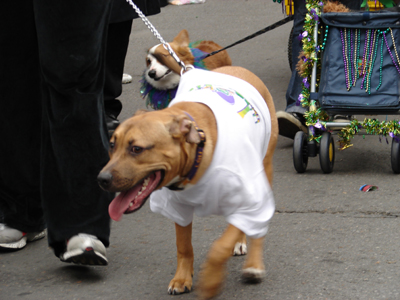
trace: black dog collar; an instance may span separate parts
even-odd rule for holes
[[[192,121],[195,128],[198,133],[200,138],[200,142],[197,146],[196,154],[194,163],[193,163],[192,167],[186,176],[179,181],[170,185],[166,187],[170,189],[171,190],[183,190],[185,185],[189,183],[194,177],[195,176],[201,162],[203,156],[203,152],[206,140],[206,137],[204,131],[198,127],[195,121],[191,115],[186,112],[185,113],[190,119]]]

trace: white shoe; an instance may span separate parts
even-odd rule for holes
[[[36,232],[26,233],[16,229],[10,227],[0,222],[0,248],[7,249],[11,249],[18,250],[24,248],[28,242],[32,242],[44,238],[46,234],[46,229],[40,232]]]
[[[107,265],[108,261],[106,257],[106,249],[103,243],[96,237],[88,234],[81,233],[70,238],[67,243],[67,247],[66,251],[60,255],[60,260],[64,262],[71,262],[76,264],[89,265]]]
[[[124,73],[122,79],[122,83],[125,84],[132,82],[132,76],[128,74]]]

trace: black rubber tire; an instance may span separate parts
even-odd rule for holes
[[[400,143],[394,139],[392,139],[391,152],[391,163],[392,169],[395,174],[399,174],[400,172]]]
[[[323,132],[320,143],[319,152],[320,164],[321,168],[324,173],[330,173],[333,171],[335,156],[335,148],[333,136],[328,132]]]
[[[293,149],[293,158],[294,166],[295,170],[299,173],[304,173],[306,170],[308,163],[308,159],[307,138],[307,134],[302,131],[298,131],[295,136],[294,140]]]
[[[293,67],[292,52],[292,42],[293,30],[293,26],[292,28],[289,35],[288,46],[288,59],[290,70],[293,71]]]

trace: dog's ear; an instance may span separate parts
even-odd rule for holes
[[[184,29],[179,32],[179,33],[174,39],[173,41],[182,47],[188,47],[189,45],[189,35],[187,30]]]
[[[201,142],[200,137],[193,123],[189,118],[188,116],[184,115],[180,115],[178,116],[174,116],[172,121],[168,126],[170,134],[175,138],[179,138],[183,136],[186,138],[186,142],[191,143],[197,144]]]
[[[149,112],[148,110],[144,109],[140,109],[136,111],[133,116],[136,116]]]

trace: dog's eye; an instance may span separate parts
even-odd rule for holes
[[[109,146],[111,150],[112,149],[115,147],[115,143],[114,142],[110,142]]]
[[[144,149],[141,147],[137,146],[133,146],[131,150],[131,153],[134,154],[138,154],[142,153]]]

